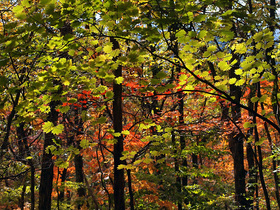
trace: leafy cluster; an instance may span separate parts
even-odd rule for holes
[[[280,209],[279,182],[279,138],[280,130],[278,72],[279,45],[277,7],[274,1],[246,1],[202,0],[194,2],[187,0],[133,0],[127,1],[49,0],[0,1],[0,90],[1,94],[0,105],[0,201],[0,208],[11,209],[19,208],[40,209],[87,209],[228,209]]]

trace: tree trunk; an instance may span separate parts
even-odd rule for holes
[[[81,154],[77,154],[76,156],[75,154],[74,160],[75,168],[76,182],[80,185],[77,191],[78,195],[78,209],[82,209],[81,208],[85,202],[86,202],[84,198],[86,195],[86,190],[84,186],[83,185],[84,181],[83,164],[83,158]],[[83,127],[83,123],[82,119],[79,119],[79,115],[78,110],[77,108],[75,115],[76,113],[75,120],[76,130],[77,130],[75,135],[73,136],[73,140],[75,143],[75,147],[79,149],[79,151],[82,149],[80,145],[80,140],[79,135],[83,134],[82,133]]]
[[[120,165],[125,163],[121,160],[123,149],[123,136],[121,133],[122,131],[122,84],[118,84],[114,82],[113,87],[114,98],[113,105],[113,127],[115,132],[120,134],[118,137],[115,137],[117,141],[114,145],[114,195],[115,209],[118,210],[125,210],[124,189],[125,185],[124,174],[124,169],[118,169],[119,164]],[[115,78],[123,76],[122,75],[122,67],[120,64],[114,72]],[[118,41],[114,38],[110,38],[111,43],[112,41],[113,46],[113,50],[119,49],[120,47]],[[112,59],[116,62],[117,58],[118,57],[116,57]]]
[[[267,189],[265,183],[263,172],[263,165],[262,150],[260,145],[258,145],[257,148],[258,155],[259,161],[258,159],[259,175],[260,179],[263,190],[263,191],[265,198],[266,202],[266,206],[267,210],[269,210],[271,209],[270,200]],[[259,135],[257,126],[254,127],[255,135],[255,143],[257,144],[259,141]],[[257,96],[260,97],[261,97],[260,86],[260,82],[258,82],[257,85]],[[255,105],[255,110],[257,113],[258,107],[258,102],[256,102]],[[257,124],[256,117],[255,115],[253,118],[253,123],[256,124]]]
[[[177,158],[178,154],[178,153],[176,149],[177,145],[176,147],[176,141],[174,132],[173,130],[171,134],[172,136],[172,142],[174,149],[174,163],[175,161],[174,166],[175,171],[176,177],[175,175],[176,179],[176,186],[178,194],[180,195],[182,190],[181,187],[182,189],[181,179],[178,174],[179,173],[179,169],[178,156]],[[182,210],[182,200],[179,196],[178,201],[178,210]]]
[[[246,209],[247,204],[246,197],[246,193],[245,186],[246,188],[245,181],[245,175],[246,173],[244,167],[244,159],[243,142],[243,138],[242,134],[238,134],[232,133],[231,132],[229,140],[229,144],[230,150],[232,154],[234,162],[234,170],[235,190],[235,199],[237,203],[238,209]]]
[[[249,208],[253,208],[254,199],[256,188],[255,186],[257,185],[257,170],[255,162],[255,152],[250,142],[246,144],[247,158],[249,172],[248,187],[248,196],[247,194],[248,200],[248,204]],[[254,105],[251,101],[251,98],[255,96],[256,89],[256,85],[252,85],[250,89],[250,93],[248,103],[248,107],[253,110],[254,110]],[[249,129],[247,134],[247,138],[252,137],[253,137],[254,128],[253,127]],[[249,112],[249,116],[253,116],[253,112]]]
[[[53,139],[55,139],[55,135],[50,132],[45,134],[42,162],[41,169],[41,175],[39,191],[39,210],[51,210],[51,197],[53,182],[53,171],[54,163],[52,159],[53,156],[50,150],[47,150],[47,147],[52,145],[54,144]],[[57,124],[58,116],[58,112],[56,111],[56,107],[61,102],[57,101],[51,101],[49,107],[50,105],[50,112],[48,116],[47,121],[48,121],[52,122],[55,126]],[[58,92],[61,92],[61,87],[60,89]]]
[[[244,168],[244,154],[243,143],[244,139],[243,134],[238,131],[239,132],[232,131],[230,135],[229,136],[229,146],[234,162],[234,170],[235,192],[235,199],[237,203],[238,209],[245,209],[248,207],[248,203],[246,197],[246,187],[245,180],[246,172]],[[241,87],[233,85],[230,85],[230,95],[234,97],[236,102],[240,104],[241,93],[242,95]],[[233,122],[236,123],[240,120],[241,116],[241,109],[239,106],[232,104],[231,109],[231,113]],[[235,78],[239,79],[237,75],[235,75],[235,71],[239,66],[239,62],[229,70],[229,78]],[[233,56],[231,61],[236,60],[234,59],[238,60],[239,58],[238,59],[234,53],[231,55]]]
[[[51,197],[53,181],[53,170],[54,164],[52,159],[53,155],[52,155],[51,151],[45,149],[49,146],[54,144],[52,140],[55,136],[51,133],[49,133],[45,135],[44,148],[42,162],[41,177],[40,181],[39,196],[39,210],[51,210]]]
[[[61,176],[61,187],[64,189],[60,190],[58,197],[59,202],[62,201],[64,201],[65,193],[64,191],[65,187],[64,187],[66,179],[67,172],[67,168],[64,168]]]
[[[133,191],[132,187],[131,174],[131,170],[129,169],[127,169],[128,183],[129,188],[130,202],[130,210],[134,210],[134,204]]]
[[[83,159],[82,155],[78,154],[80,155],[76,155],[74,159],[75,167],[76,177],[76,181],[77,183],[82,185],[84,181],[83,166]],[[85,203],[85,199],[82,199],[85,197],[86,193],[86,191],[84,187],[80,185],[77,191],[79,199],[78,202],[78,209],[81,209],[82,205]]]

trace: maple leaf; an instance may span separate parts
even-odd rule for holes
[[[51,132],[54,126],[52,122],[48,121],[49,122],[45,122],[42,127],[43,131],[47,133]]]
[[[52,133],[56,135],[57,135],[63,132],[64,128],[64,125],[62,124],[60,124],[52,128]]]

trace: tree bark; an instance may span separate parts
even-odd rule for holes
[[[125,185],[124,174],[124,169],[118,169],[119,164],[120,165],[125,163],[121,160],[123,149],[123,135],[121,134],[122,130],[122,84],[113,83],[113,88],[114,97],[113,106],[113,127],[115,132],[120,134],[119,136],[115,137],[116,141],[114,145],[114,195],[115,209],[118,210],[125,210],[124,189]],[[122,75],[122,67],[120,64],[114,72],[115,78],[123,76]],[[113,48],[111,49],[115,50],[120,48],[118,41],[114,38],[110,38],[111,43],[113,44]],[[112,59],[117,62],[118,57],[116,57]]]
[[[246,197],[246,187],[245,180],[246,172],[244,168],[244,154],[243,143],[244,139],[243,134],[238,131],[239,132],[232,131],[230,135],[229,136],[229,146],[234,162],[234,169],[235,191],[235,199],[237,203],[238,209],[245,209],[248,207],[248,203]],[[242,93],[241,88],[240,86],[230,85],[230,95],[234,97],[236,102],[240,104],[240,100]],[[232,104],[231,109],[231,113],[233,122],[236,123],[241,119],[241,107],[234,104]],[[229,72],[229,78],[237,78],[238,80],[238,76],[235,74],[235,70],[239,67],[239,62],[231,68]],[[239,59],[233,52],[232,56],[232,60],[230,61],[236,60],[234,59],[239,60]]]
[[[174,157],[175,155],[174,160],[174,166],[176,177],[175,175],[176,182],[176,186],[178,194],[180,195],[182,190],[181,187],[182,189],[181,179],[178,174],[179,172],[179,165],[178,156],[177,158],[178,154],[178,153],[176,149],[176,141],[174,132],[173,130],[171,134],[172,136],[172,142],[174,149],[174,154],[175,152]],[[179,196],[178,203],[178,210],[182,210],[183,209],[182,206],[182,200]]]
[[[30,157],[31,155],[27,139],[28,137],[26,133],[26,129],[25,131],[24,128],[25,123],[23,122],[21,123],[20,124],[18,128],[17,126],[17,135],[19,140],[18,141],[19,151],[18,158],[23,162],[25,157]],[[30,209],[33,210],[35,209],[35,168],[32,159],[28,159],[27,163],[30,167],[31,174],[30,175],[30,182],[31,200],[31,204]]]
[[[82,205],[85,203],[85,199],[83,199],[86,195],[86,190],[84,186],[83,185],[84,181],[83,164],[83,158],[81,154],[77,154],[74,158],[75,169],[76,181],[80,185],[77,191],[79,199],[78,202],[78,209],[81,209]],[[82,119],[79,119],[79,114],[77,109],[76,111],[75,121],[76,129],[76,133],[73,137],[73,141],[75,137],[75,147],[79,149],[79,151],[82,149],[80,145],[80,142],[79,135],[82,135],[83,123]]]
[[[267,210],[269,210],[271,209],[270,200],[267,189],[265,183],[263,172],[263,165],[262,150],[260,145],[257,145],[258,159],[259,157],[258,163],[259,171],[259,175],[261,183],[263,189],[264,197],[265,195],[266,206]],[[255,143],[257,144],[259,141],[259,135],[257,126],[254,127],[255,135]],[[260,97],[261,97],[260,86],[260,82],[258,82],[257,85],[257,96]],[[258,109],[258,102],[256,102],[255,105],[255,111],[259,110]],[[256,117],[255,115],[253,118],[253,123],[256,124],[257,124]]]
[[[132,185],[131,174],[131,170],[129,169],[127,169],[128,183],[129,188],[130,202],[130,210],[134,210],[134,203],[133,192]]]
[[[77,183],[82,185],[84,181],[83,166],[83,159],[82,155],[78,154],[80,155],[76,155],[74,159],[75,166],[76,180]],[[79,199],[78,202],[78,209],[82,209],[81,208],[85,201],[83,198],[85,197],[86,193],[86,191],[84,187],[80,185],[77,191]]]
[[[54,163],[52,159],[53,156],[50,150],[47,150],[47,147],[52,145],[54,144],[53,139],[55,139],[55,135],[50,132],[45,134],[45,138],[44,142],[43,153],[41,169],[41,175],[39,191],[39,210],[51,210],[51,197],[53,182],[53,171]],[[49,121],[56,125],[58,120],[58,112],[56,111],[56,107],[61,102],[57,101],[51,101],[49,107],[50,105],[50,112],[47,118],[47,121]],[[61,87],[60,89],[58,92],[61,92]]]
[[[249,172],[248,187],[248,204],[249,208],[253,208],[254,198],[257,185],[258,176],[255,161],[255,152],[250,142],[246,143],[247,159]],[[249,106],[252,110],[254,109],[254,105],[251,101],[251,98],[255,96],[256,89],[256,85],[252,85],[250,89],[250,93],[248,103],[248,108]],[[247,138],[252,137],[253,137],[254,128],[253,127],[249,129],[247,134]],[[249,112],[249,116],[253,117],[253,113],[251,112]]]

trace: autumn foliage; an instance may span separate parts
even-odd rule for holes
[[[0,96],[0,209],[152,209],[280,209],[279,182],[279,140],[280,128],[279,105],[279,46],[277,4],[273,1],[212,1],[134,0],[129,1],[45,0],[0,1]]]

